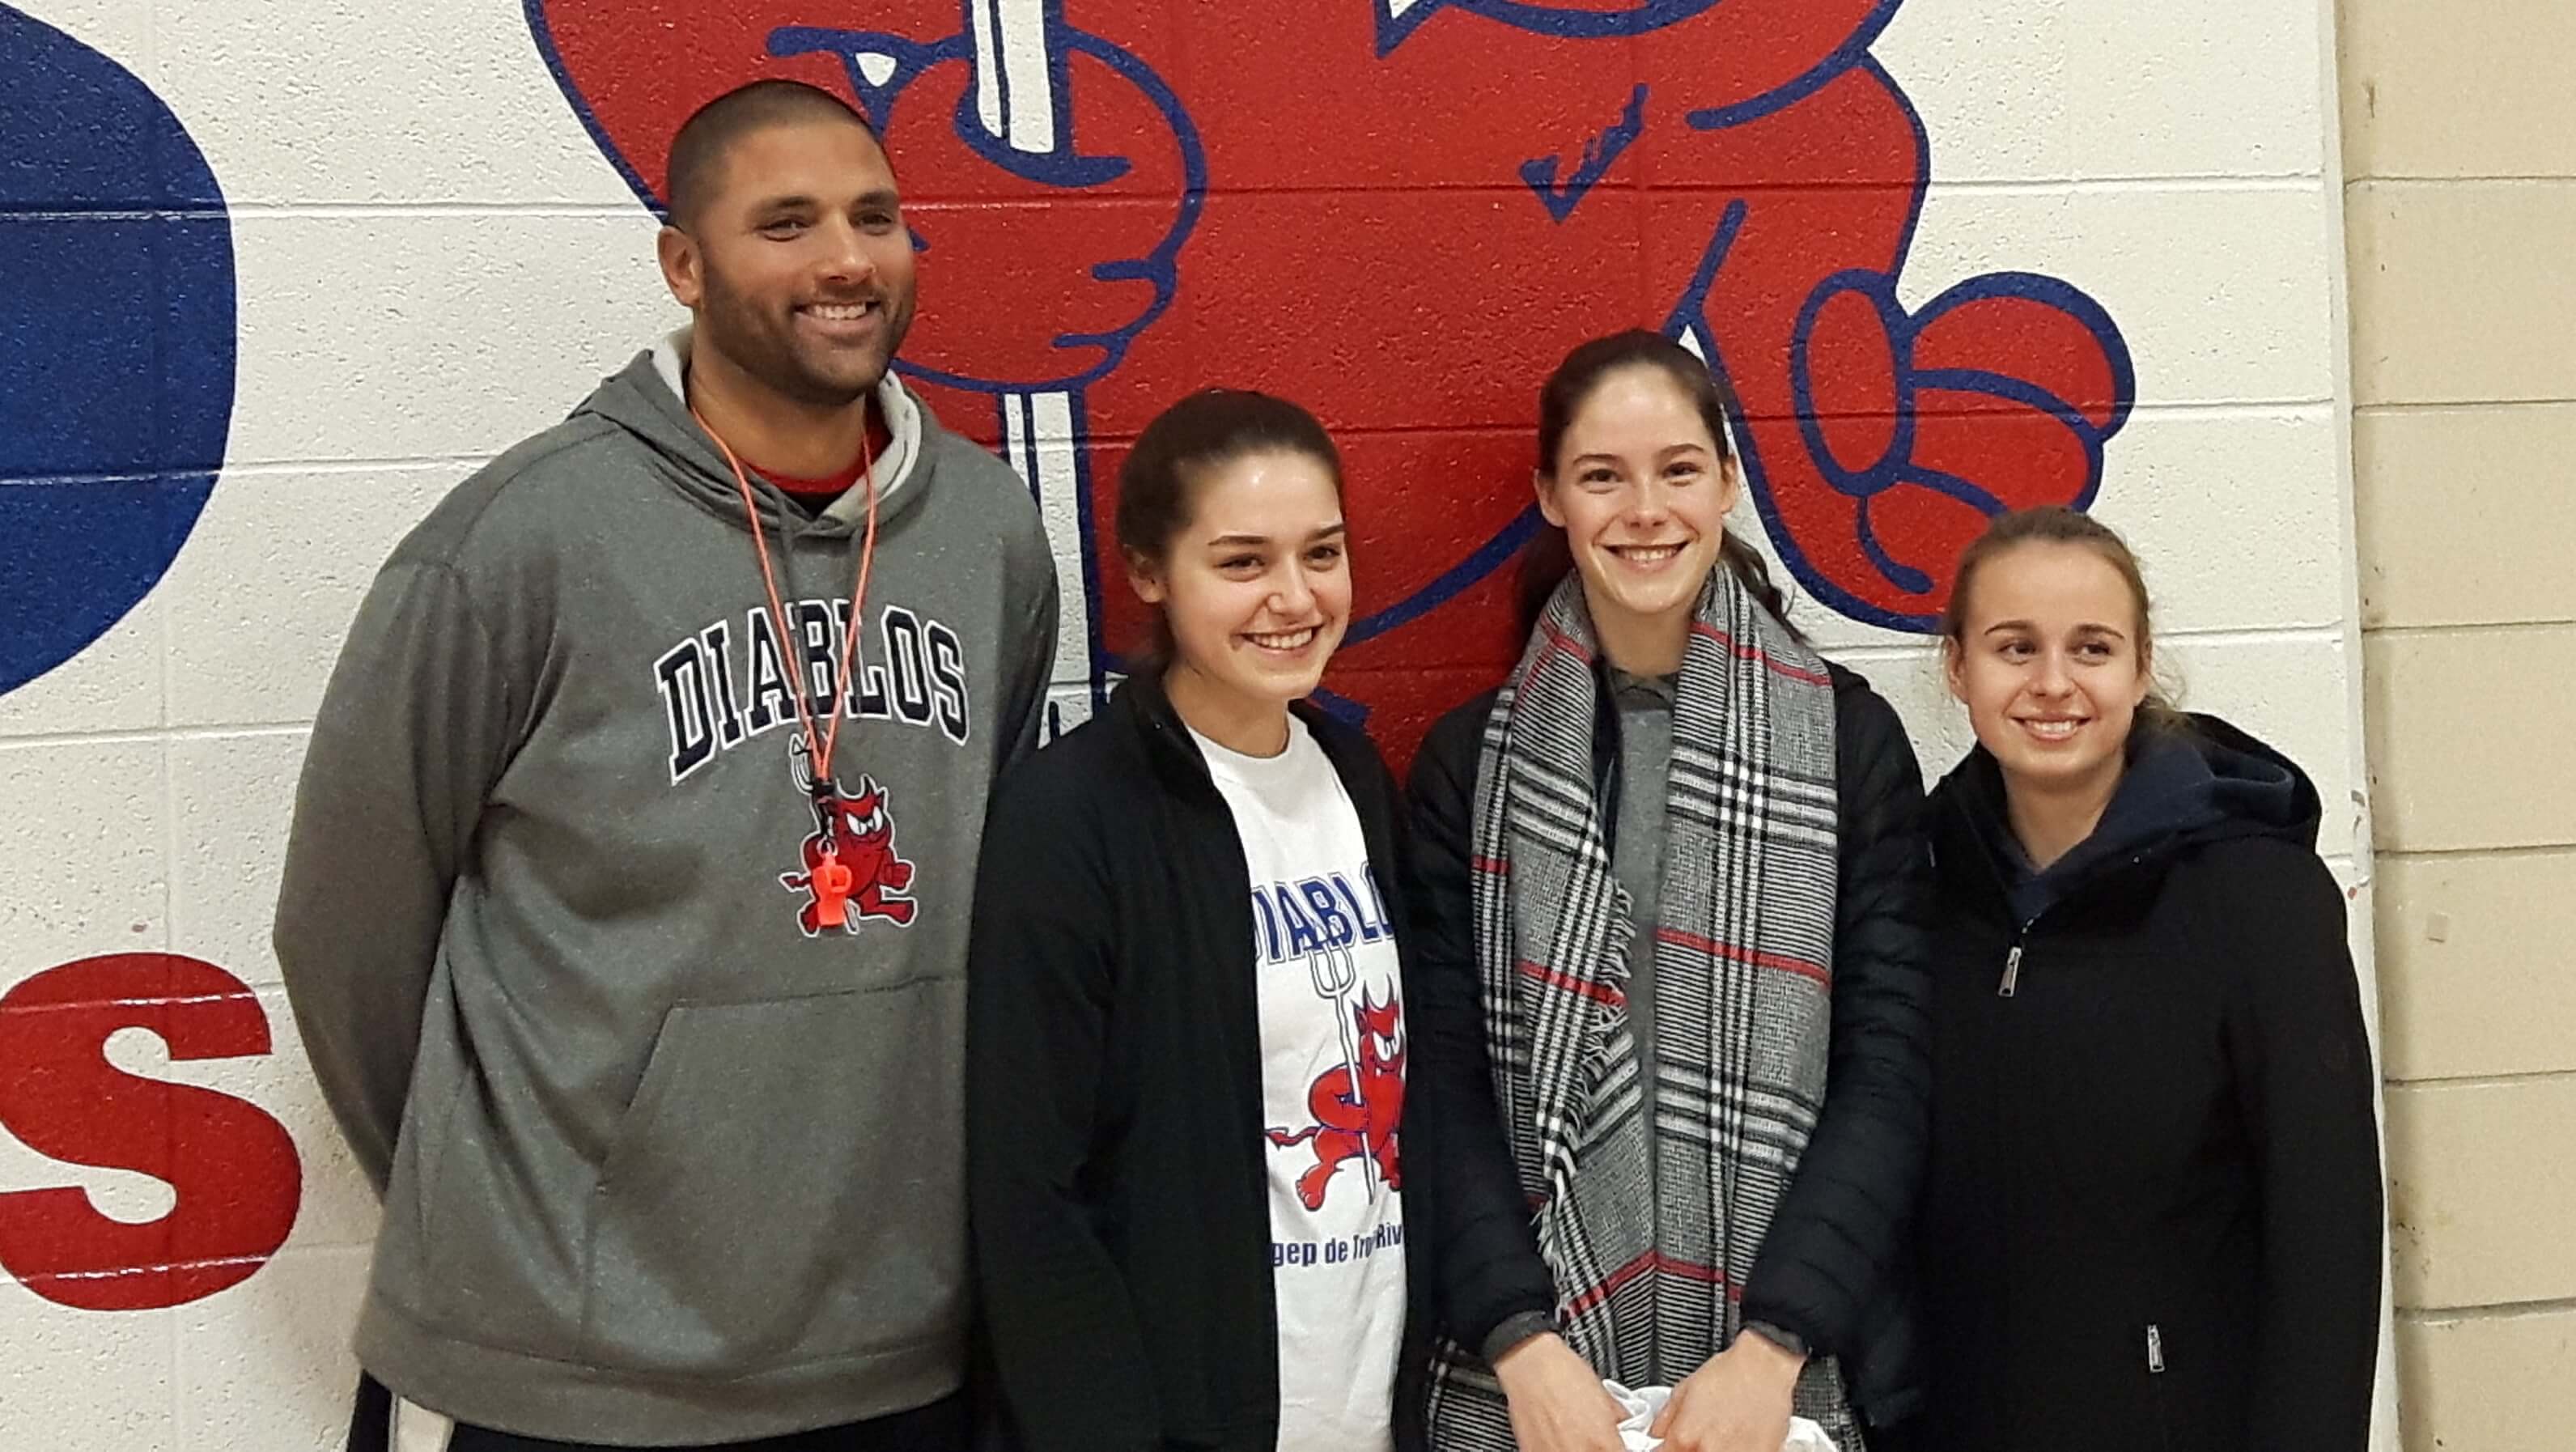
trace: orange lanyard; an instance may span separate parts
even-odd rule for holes
[[[862,629],[877,529],[877,492],[874,481],[872,443],[862,429],[862,459],[867,508],[860,563],[836,673],[832,680],[831,720],[819,734],[803,684],[804,671],[798,670],[800,688],[790,692],[808,749],[814,799],[820,812],[834,799],[837,790],[830,766],[843,716],[857,640]],[[791,657],[797,636],[792,632],[745,468],[725,441],[692,406],[691,416],[715,443],[732,469],[746,512],[782,657]],[[822,850],[828,855],[836,854],[835,834],[826,831]],[[790,547],[783,513],[780,530],[782,551]]]

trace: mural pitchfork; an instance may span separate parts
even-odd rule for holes
[[[1034,156],[1057,152],[1064,123],[1054,82],[1059,73],[1048,27],[1048,0],[965,0],[973,46],[975,116],[987,134],[1015,151]],[[1089,539],[1080,526],[1084,485],[1075,431],[1079,400],[1071,388],[1000,393],[1004,454],[1030,484],[1053,539]],[[1105,690],[1092,637],[1086,571],[1078,559],[1058,568],[1061,605],[1057,660],[1081,662],[1095,695]],[[1049,740],[1066,727],[1051,704],[1046,715]]]
[[[1319,948],[1308,956],[1309,976],[1316,994],[1332,1004],[1350,1093],[1353,1103],[1366,1110],[1366,1089],[1363,1081],[1354,998],[1359,986],[1355,955],[1348,946],[1326,946]],[[1375,1147],[1363,1127],[1358,1158],[1368,1193],[1373,1201],[1377,1194],[1377,1171],[1372,1156]],[[1368,1123],[1364,1113],[1360,1123]]]

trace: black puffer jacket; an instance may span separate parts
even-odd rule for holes
[[[1840,843],[1830,1054],[1825,1109],[1743,1292],[1744,1317],[1773,1324],[1840,1358],[1857,1413],[1878,1427],[1909,1417],[1921,1393],[1904,1254],[1928,1136],[1926,883],[1920,770],[1896,713],[1858,676],[1834,666]],[[1407,1118],[1410,1174],[1437,1189],[1439,1303],[1445,1333],[1471,1349],[1510,1316],[1555,1310],[1558,1294],[1539,1252],[1493,1097],[1471,918],[1468,867],[1481,738],[1494,697],[1489,693],[1446,715],[1428,735],[1410,774],[1414,835],[1409,885],[1418,953]],[[1606,714],[1595,756],[1606,765],[1617,753]]]
[[[1935,941],[1935,1138],[1921,1231],[1925,1324],[1934,1370],[1925,1445],[1941,1452],[2361,1452],[2367,1438],[2380,1290],[2381,1198],[2370,1064],[2339,889],[2312,849],[2320,811],[2314,789],[2289,761],[2220,722],[2201,717],[2196,735],[2145,737],[2094,836],[2034,878],[2009,836],[1999,769],[1981,748],[1948,776],[1932,798],[1941,919]]]

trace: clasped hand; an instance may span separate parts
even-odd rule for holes
[[[1787,1441],[1795,1383],[1804,1359],[1759,1335],[1747,1333],[1678,1384],[1650,1430],[1667,1452],[1779,1452]],[[1623,1452],[1619,1426],[1628,1413],[1603,1387],[1598,1373],[1557,1335],[1545,1334],[1519,1344],[1497,1360],[1494,1367],[1504,1390],[1515,1440],[1522,1452]]]

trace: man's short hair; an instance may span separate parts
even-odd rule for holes
[[[667,219],[674,225],[686,228],[721,187],[724,162],[737,141],[754,132],[774,125],[822,120],[845,120],[879,140],[877,130],[864,114],[839,96],[803,81],[773,78],[750,82],[722,94],[697,109],[678,130],[671,145],[664,196]]]

